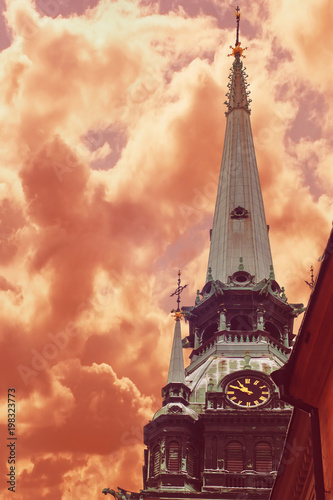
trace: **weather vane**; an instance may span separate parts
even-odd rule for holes
[[[235,10],[236,22],[236,40],[235,47],[230,46],[231,50],[232,48],[232,53],[227,55],[229,56],[233,55],[234,57],[238,56],[246,58],[243,54],[243,51],[247,49],[247,47],[243,48],[241,48],[241,43],[239,40],[239,34],[240,16],[241,18],[240,9],[238,5]]]
[[[177,318],[181,318],[182,314],[180,311],[180,296],[183,291],[187,286],[187,284],[183,286],[181,286],[181,273],[179,269],[178,274],[178,285],[174,293],[171,294],[170,297],[177,296],[177,309],[175,313],[176,320]]]
[[[313,290],[314,284],[314,269],[312,265],[311,264],[310,270],[311,276],[311,280],[309,283],[306,279],[305,282],[308,286],[309,286],[311,290]]]

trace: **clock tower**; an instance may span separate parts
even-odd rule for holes
[[[246,70],[243,64],[243,49],[239,40],[239,26],[240,12],[236,7],[237,33],[235,46],[231,47],[233,60],[228,84],[225,138],[213,225],[210,234],[210,250],[205,283],[197,293],[194,304],[176,311],[174,337],[167,385],[162,389],[163,405],[144,428],[144,440],[146,447],[143,474],[144,488],[139,495],[145,498],[181,498],[268,499],[276,474],[292,409],[279,399],[278,391],[270,376],[273,371],[283,366],[288,358],[293,341],[293,323],[295,316],[304,310],[302,304],[289,304],[284,290],[275,279],[268,232],[253,142],[250,118],[250,103]],[[183,316],[189,325],[189,335],[181,340],[181,322]],[[190,350],[190,364],[184,369],[182,347]]]

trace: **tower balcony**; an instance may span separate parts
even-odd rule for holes
[[[256,351],[261,354],[265,352],[270,355],[276,355],[283,363],[286,362],[291,351],[291,349],[287,347],[267,332],[259,330],[249,332],[240,330],[226,330],[219,331],[198,348],[193,350],[190,356],[191,362],[190,366],[185,370],[187,374],[191,371],[205,359],[209,356],[216,354],[221,355],[227,351],[231,350],[236,354],[238,351],[242,357],[244,350],[250,350],[251,356],[255,356]]]
[[[163,471],[158,474],[154,477],[149,478],[146,483],[145,488],[151,490],[158,490],[162,489],[166,491],[176,491],[180,492],[193,491],[191,492],[200,491],[201,482],[198,478],[191,476],[184,471],[173,472],[167,471]]]
[[[268,489],[272,488],[276,476],[276,472],[266,473],[260,473],[251,471],[235,472],[230,472],[222,470],[212,470],[206,469],[203,473],[203,484],[202,491],[211,491],[218,487],[219,488],[223,487],[230,488],[243,488]]]
[[[212,337],[202,345],[196,349],[193,350],[190,356],[190,358],[201,355],[212,348],[216,343],[257,343],[264,341],[273,346],[281,353],[286,355],[290,353],[291,349],[287,347],[267,332],[261,330],[257,330],[252,332],[247,332],[243,330],[235,331],[226,330],[224,331],[219,331]]]

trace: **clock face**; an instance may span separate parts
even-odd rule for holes
[[[228,400],[232,403],[243,408],[253,408],[258,407],[266,403],[270,397],[270,389],[267,384],[263,380],[252,375],[247,375],[234,378],[231,382],[229,382],[226,388],[226,395]]]

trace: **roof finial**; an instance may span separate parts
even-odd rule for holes
[[[250,363],[251,357],[248,350],[245,352],[244,361],[245,361],[243,369],[251,369],[251,367]]]
[[[243,51],[247,49],[247,47],[243,48],[241,48],[241,43],[239,40],[239,31],[240,17],[241,15],[239,6],[237,6],[235,10],[236,22],[236,40],[235,47],[230,46],[231,50],[232,48],[232,53],[228,55],[231,56],[232,54],[235,58],[236,56],[240,57],[240,56],[245,58],[244,54],[243,56]]]
[[[209,266],[208,268],[206,282],[213,281],[212,270],[213,269]]]
[[[180,319],[182,318],[183,314],[180,310],[180,296],[182,292],[187,286],[187,284],[183,286],[181,286],[181,272],[179,269],[178,274],[178,281],[177,283],[178,285],[174,293],[171,294],[170,297],[177,295],[177,309],[175,312],[174,317],[179,320]]]
[[[310,269],[311,277],[311,281],[309,282],[305,280],[305,282],[310,288],[312,292],[314,285],[314,269],[312,265],[311,265]]]
[[[271,280],[275,280],[275,275],[273,266],[271,263],[270,267],[270,271],[269,278]]]

